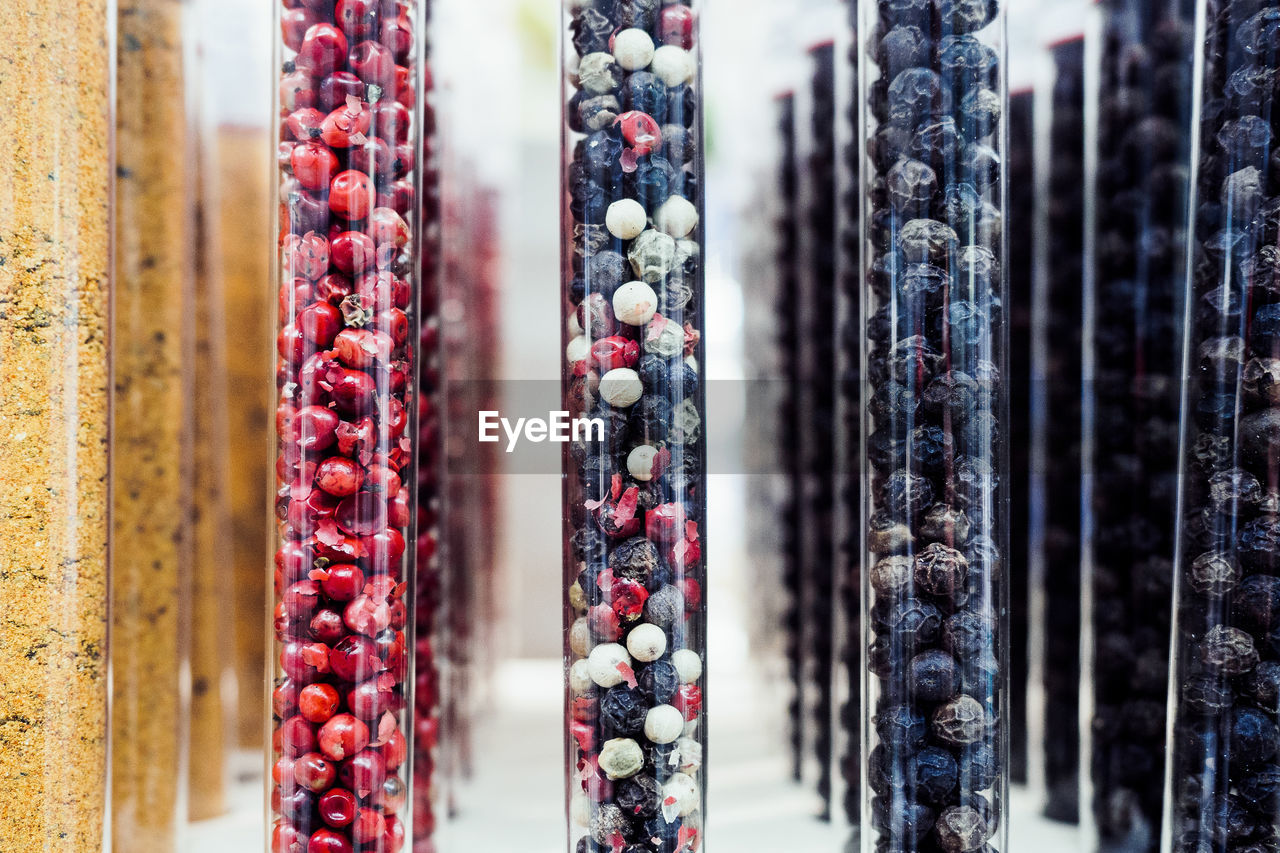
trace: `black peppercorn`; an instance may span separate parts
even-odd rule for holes
[[[876,714],[873,721],[880,741],[893,747],[895,751],[904,749],[912,751],[922,746],[928,733],[928,724],[924,716],[909,705],[895,705]]]
[[[944,810],[939,816],[936,826],[936,830],[940,847],[947,853],[967,853],[981,849],[991,834],[992,830],[982,813],[968,806],[956,806]]]
[[[1219,625],[1211,628],[1201,641],[1199,648],[1200,661],[1211,671],[1234,677],[1250,672],[1258,662],[1259,655],[1251,636],[1243,631],[1231,627]]]
[[[923,702],[939,702],[947,700],[956,694],[960,681],[960,672],[955,660],[948,654],[939,650],[931,650],[919,654],[912,658],[909,669],[909,688],[913,696]]]
[[[950,751],[937,747],[927,746],[916,755],[914,762],[914,781],[915,793],[921,801],[931,805],[940,805],[946,803],[957,789],[959,770],[956,759]]]
[[[646,665],[637,674],[637,689],[646,701],[652,705],[668,704],[678,691],[680,684],[679,674],[674,665],[668,661],[660,660]]]
[[[654,818],[659,813],[662,796],[660,786],[654,777],[646,775],[636,775],[615,785],[615,801],[624,813],[644,819]]]
[[[600,703],[599,717],[602,728],[611,737],[637,737],[643,733],[648,708],[641,693],[624,686],[619,686],[608,689]]]
[[[1280,730],[1268,715],[1256,708],[1236,708],[1232,715],[1230,735],[1230,757],[1233,764],[1245,767],[1260,767],[1274,758],[1280,746]]]
[[[1247,631],[1259,636],[1265,635],[1280,624],[1280,577],[1269,575],[1251,575],[1240,583],[1233,596],[1231,613],[1235,624]]]
[[[951,599],[960,591],[966,588],[969,566],[968,561],[960,551],[939,543],[933,543],[916,556],[914,566],[914,577],[917,588],[924,593],[944,599]]]

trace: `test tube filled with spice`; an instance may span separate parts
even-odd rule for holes
[[[863,712],[867,778],[862,850],[1007,851],[1007,818],[1007,499],[1004,281],[1005,15],[998,2],[862,0],[860,30],[868,40],[859,72],[867,159],[863,183],[863,400],[866,457],[863,614],[866,674]]]
[[[1192,123],[1198,133],[1190,222],[1194,230],[1188,295],[1178,541],[1175,582],[1173,719],[1166,851],[1266,850],[1280,843],[1280,733],[1276,721],[1280,688],[1280,514],[1277,495],[1280,475],[1280,281],[1277,277],[1280,218],[1280,166],[1274,150],[1280,107],[1274,83],[1280,68],[1280,8],[1258,2],[1198,3],[1197,94]]]
[[[416,549],[422,249],[421,224],[423,133],[422,7],[413,1],[341,0],[336,4],[284,4],[280,11],[278,247],[279,322],[277,376],[276,550],[274,570],[273,726],[270,842],[275,850],[402,850],[412,830],[409,783],[415,638],[412,562]]]
[[[112,821],[113,849],[125,853],[166,853],[180,846],[180,828],[185,824],[187,777],[184,748],[190,703],[183,673],[188,663],[192,540],[194,408],[190,396],[194,381],[194,217],[195,179],[191,168],[192,112],[185,96],[184,4],[170,0],[120,0],[118,22],[113,337],[111,615],[112,710],[111,717]]]
[[[1028,621],[1029,679],[1027,691],[1036,714],[1028,719],[1029,779],[1047,817],[1068,823],[1077,820],[1078,716],[1080,673],[1080,530],[1082,357],[1084,205],[1084,38],[1073,15],[1071,33],[1058,38],[1043,51],[1044,76],[1035,96],[1035,214],[1030,363],[1032,426],[1030,460],[1032,501],[1040,518],[1030,529]]]
[[[1096,46],[1088,50],[1092,124],[1088,142],[1095,203],[1088,225],[1085,307],[1086,409],[1083,470],[1087,483],[1082,547],[1085,612],[1081,691],[1087,722],[1081,756],[1085,799],[1081,804],[1082,826],[1091,850],[1158,851],[1162,822],[1175,532],[1187,237],[1187,201],[1190,184],[1195,2],[1180,0],[1159,3],[1107,0],[1096,5]]]
[[[703,678],[706,644],[702,540],[705,535],[703,356],[702,108],[697,4],[568,0],[564,5],[566,58],[563,247],[564,383],[566,409],[586,426],[564,454],[565,604],[570,851],[586,853],[624,849],[696,851],[701,847],[705,814]]]
[[[104,0],[79,0],[65,4],[24,3],[0,18],[0,33],[13,49],[0,66],[0,106],[15,128],[0,172],[0,304],[6,319],[0,325],[0,459],[0,528],[5,544],[0,561],[0,592],[6,601],[5,640],[0,646],[0,818],[5,837],[53,853],[91,853],[105,849],[108,765],[107,594],[109,388],[108,342],[113,115],[111,76],[115,4]]]

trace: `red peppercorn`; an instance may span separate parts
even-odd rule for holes
[[[290,113],[302,108],[316,108],[320,101],[313,79],[305,71],[295,71],[281,78],[279,89],[280,106],[283,111]]]
[[[386,19],[381,26],[380,41],[391,50],[399,64],[406,64],[413,47],[413,29],[408,17],[402,14]]]
[[[602,641],[613,642],[619,639],[623,632],[620,618],[617,612],[608,604],[600,604],[591,608],[588,612],[588,624],[592,633]]]
[[[602,372],[606,372],[614,369],[634,367],[639,358],[639,343],[634,340],[620,336],[611,336],[596,341],[592,346],[590,351],[592,364]]]
[[[276,568],[291,582],[300,578],[311,569],[311,558],[306,548],[298,542],[284,542],[277,551],[274,561]]]
[[[273,826],[272,835],[272,853],[309,853],[307,847],[308,841],[305,835],[290,824],[283,822],[278,822]]]
[[[283,327],[277,337],[277,352],[284,361],[289,364],[300,364],[306,356],[307,344],[303,331],[295,325],[291,324]]]
[[[349,275],[364,273],[373,269],[376,262],[376,245],[369,235],[353,231],[346,231],[337,235],[331,243],[332,263],[338,270]]]
[[[294,779],[299,786],[314,793],[320,793],[332,787],[337,775],[337,768],[318,753],[310,752],[298,758],[294,763]]]
[[[369,730],[365,723],[350,714],[337,714],[321,727],[316,737],[319,750],[327,757],[335,761],[341,761],[364,750],[369,745]]]
[[[327,493],[337,497],[346,497],[358,492],[364,480],[364,472],[354,461],[340,456],[327,458],[318,465],[316,471],[316,485]]]
[[[369,232],[377,245],[392,244],[398,249],[404,247],[409,241],[411,236],[408,224],[400,214],[388,207],[377,207],[371,213],[368,226]]]
[[[288,717],[297,709],[300,696],[300,691],[297,684],[291,680],[286,678],[273,690],[272,699],[272,708],[275,715],[282,718]]]
[[[347,693],[347,705],[353,714],[364,720],[375,720],[390,708],[394,697],[391,684],[384,684],[381,678],[376,677],[358,684]]]
[[[325,114],[312,107],[303,106],[293,111],[286,119],[285,128],[296,141],[308,141],[321,132],[321,128],[326,119]]]
[[[321,819],[331,827],[342,828],[351,824],[357,813],[358,805],[356,797],[349,791],[340,788],[328,791],[319,798],[318,809]]]
[[[301,715],[310,722],[320,724],[327,722],[336,712],[341,700],[339,693],[333,686],[326,684],[310,684],[303,688],[299,694],[298,705]]]
[[[361,539],[370,567],[376,573],[385,573],[400,565],[405,553],[406,545],[403,536],[398,530],[388,528],[372,535]]]
[[[274,764],[272,770],[272,780],[284,791],[290,791],[297,785],[294,775],[296,760],[293,758],[282,756]]]
[[[295,52],[302,49],[302,40],[307,36],[307,30],[319,23],[315,13],[310,9],[285,9],[280,15],[280,36],[284,41],[284,46]]]
[[[380,848],[387,853],[398,853],[403,849],[406,838],[406,833],[403,822],[396,815],[389,814],[385,816],[386,828]]]
[[[331,609],[321,609],[312,618],[309,625],[311,638],[319,642],[327,644],[335,643],[342,639],[346,634],[345,624],[340,614]]]
[[[352,839],[359,844],[371,844],[377,842],[384,836],[386,829],[386,823],[383,815],[374,809],[360,809],[351,827]]]
[[[345,681],[356,682],[372,677],[379,660],[376,647],[372,640],[364,636],[348,636],[335,645],[330,653],[330,665],[335,675]]]
[[[620,127],[624,140],[638,157],[651,153],[662,145],[662,136],[660,127],[653,117],[640,111],[631,111],[622,114],[615,121],[615,125]]]
[[[348,98],[362,99],[366,91],[366,86],[357,76],[347,71],[337,71],[322,79],[318,88],[316,106],[327,114],[347,103]]]
[[[666,5],[661,12],[659,27],[660,40],[665,44],[679,46],[687,50],[693,49],[694,44],[695,15],[688,5]]]
[[[319,584],[310,580],[304,580],[293,584],[285,591],[282,601],[286,615],[292,620],[303,621],[309,620],[319,604],[320,590]]]
[[[362,220],[367,216],[374,200],[373,184],[368,174],[350,169],[337,174],[333,179],[330,186],[329,204],[332,211],[337,215],[350,220]]]
[[[396,101],[407,109],[412,109],[416,103],[416,89],[414,85],[413,77],[410,73],[408,68],[403,66],[396,66],[395,73]]]
[[[695,611],[700,608],[702,601],[702,588],[700,583],[696,579],[690,578],[686,578],[681,581],[681,585],[685,599],[687,611]]]
[[[332,384],[331,397],[339,412],[348,415],[360,414],[372,409],[377,389],[376,383],[370,375],[361,371],[342,369],[336,372],[330,371],[329,380]]]
[[[407,527],[410,521],[409,496],[407,487],[403,487],[388,501],[387,508],[388,526],[399,528]],[[393,627],[395,622],[393,617]]]
[[[415,169],[417,156],[414,147],[408,144],[400,144],[395,147],[392,165],[392,173],[398,179],[402,178]]]
[[[314,285],[314,298],[326,301],[335,306],[339,306],[343,300],[354,292],[353,284],[350,279],[345,276],[331,273],[320,278]]]
[[[290,164],[295,176],[302,185],[308,189],[316,191],[328,188],[339,167],[339,162],[332,150],[320,143],[311,142],[295,145],[290,154]]]
[[[351,48],[348,58],[348,66],[360,79],[369,84],[388,88],[396,83],[396,75],[397,69],[395,57],[391,50],[378,42],[371,40],[365,40]]]
[[[320,829],[310,837],[305,853],[353,853],[354,848],[346,838],[330,829]]]
[[[362,144],[348,149],[348,164],[351,169],[374,176],[385,176],[391,172],[394,159],[394,155],[389,145],[379,137],[370,137]]]
[[[348,50],[348,41],[341,31],[330,24],[316,23],[306,30],[295,60],[295,65],[314,77],[321,78],[337,70],[347,58]]]
[[[288,642],[283,646],[280,655],[281,668],[290,678],[305,683],[314,682],[318,676],[329,672],[329,648],[321,643]]]
[[[401,308],[389,308],[379,313],[375,321],[378,328],[386,332],[390,337],[395,348],[401,348],[407,341],[409,330],[409,321],[407,316]]]
[[[377,205],[388,207],[403,215],[407,215],[413,208],[415,204],[415,192],[412,183],[404,180],[398,180],[387,186],[385,190],[380,188],[377,199]]]
[[[296,437],[300,447],[306,452],[317,452],[326,450],[337,441],[340,421],[334,412],[322,406],[310,405],[300,410],[295,419]]]
[[[284,720],[276,730],[273,737],[273,748],[276,753],[288,757],[293,758],[315,750],[317,742],[315,730],[312,725],[299,715],[290,717]]]
[[[384,333],[366,329],[344,329],[334,340],[333,347],[337,354],[338,359],[351,368],[366,369],[378,364],[389,363],[394,345],[392,338]]]
[[[390,821],[391,815],[403,810],[407,802],[407,791],[403,781],[397,777],[389,775],[379,791],[374,792],[372,799],[374,805],[383,811]]]
[[[359,567],[351,564],[337,564],[327,568],[327,575],[321,582],[321,586],[326,596],[336,602],[346,602],[358,596],[365,585],[365,575]],[[337,651],[336,647],[331,653],[331,661]]]
[[[366,749],[342,762],[338,771],[340,780],[343,786],[350,789],[361,798],[365,798],[382,787],[386,777],[386,768],[381,754],[377,750]]]
[[[376,445],[376,425],[372,418],[365,417],[354,423],[345,421],[339,424],[336,431],[338,451],[346,456],[355,458],[363,464],[368,464],[372,457],[373,451]]]
[[[348,98],[345,104],[336,108],[323,118],[319,124],[320,136],[324,143],[335,148],[348,148],[353,144],[357,144],[368,134],[373,116],[368,104],[353,96]]]
[[[397,729],[381,747],[382,754],[387,771],[395,772],[402,765],[407,758],[408,751],[407,742],[404,734]]]
[[[411,292],[408,282],[384,270],[370,272],[357,278],[355,282],[356,293],[363,297],[380,312],[393,308],[402,309],[407,308]]]
[[[397,494],[402,486],[401,477],[391,468],[384,465],[373,465],[368,469],[365,485],[367,491],[385,496]]]
[[[369,637],[375,636],[390,626],[390,608],[386,602],[376,600],[367,595],[361,595],[348,603],[344,611],[344,622],[355,633]]]
[[[309,822],[309,818],[314,808],[315,798],[311,792],[303,788],[296,786],[289,793],[282,793],[277,790],[272,793],[279,796],[273,800],[273,804],[282,815],[295,823],[304,825]]]
[[[330,262],[330,244],[324,237],[314,233],[308,233],[302,236],[291,234],[285,237],[281,245],[284,272],[290,278],[303,278],[312,282],[324,275]]]
[[[685,534],[686,514],[683,504],[675,503],[666,503],[658,506],[646,513],[645,524],[645,532],[648,539],[656,543],[668,545],[680,539]]]
[[[687,721],[691,721],[697,718],[701,710],[703,701],[701,689],[697,685],[691,684],[685,684],[680,687],[670,703],[682,713]]]
[[[357,40],[366,39],[377,30],[379,22],[379,3],[375,0],[338,0],[334,13],[334,19],[344,32]]]

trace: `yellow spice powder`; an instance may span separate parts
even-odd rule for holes
[[[0,648],[0,853],[91,853],[102,849],[106,790],[108,454],[108,307],[110,136],[108,6],[105,0],[14,0],[0,17],[0,111],[11,129],[0,165],[0,538],[0,597],[6,602]]]
[[[116,222],[114,349],[112,607],[112,812],[114,853],[173,853],[177,848],[181,792],[186,788],[182,751],[185,711],[182,687],[183,570],[190,558],[190,408],[184,372],[190,365],[190,207],[181,0],[120,0],[118,12]]]
[[[224,290],[226,326],[227,376],[235,404],[228,409],[231,470],[229,480],[232,521],[234,594],[232,612],[238,694],[236,740],[243,749],[261,749],[264,744],[266,635],[263,620],[268,612],[268,536],[272,528],[266,468],[273,460],[272,353],[276,302],[270,286],[269,266],[273,249],[270,203],[270,133],[264,128],[223,127],[219,130],[216,166],[218,194],[216,253],[219,260]]]
[[[216,187],[203,180],[199,191],[196,296],[195,416],[191,636],[191,695],[188,817],[195,822],[216,817],[226,812],[227,759],[229,728],[228,704],[234,697],[224,678],[232,663],[231,634],[228,630],[225,600],[232,583],[231,562],[232,545],[227,481],[229,474],[227,431],[228,406],[221,269],[216,252],[216,225],[208,215],[216,206]]]

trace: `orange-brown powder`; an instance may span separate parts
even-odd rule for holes
[[[186,711],[182,688],[183,573],[190,561],[190,414],[186,370],[191,366],[190,203],[181,0],[120,0],[118,23],[115,305],[114,334],[112,612],[112,817],[114,853],[173,853],[177,845],[185,771],[182,755]]]
[[[105,0],[72,0],[54,5],[43,0],[16,0],[0,18],[0,112],[11,129],[0,165],[0,542],[0,598],[5,604],[0,642],[0,842],[0,853],[91,853],[102,849],[107,777],[107,681],[108,399],[110,136],[108,6]]]

